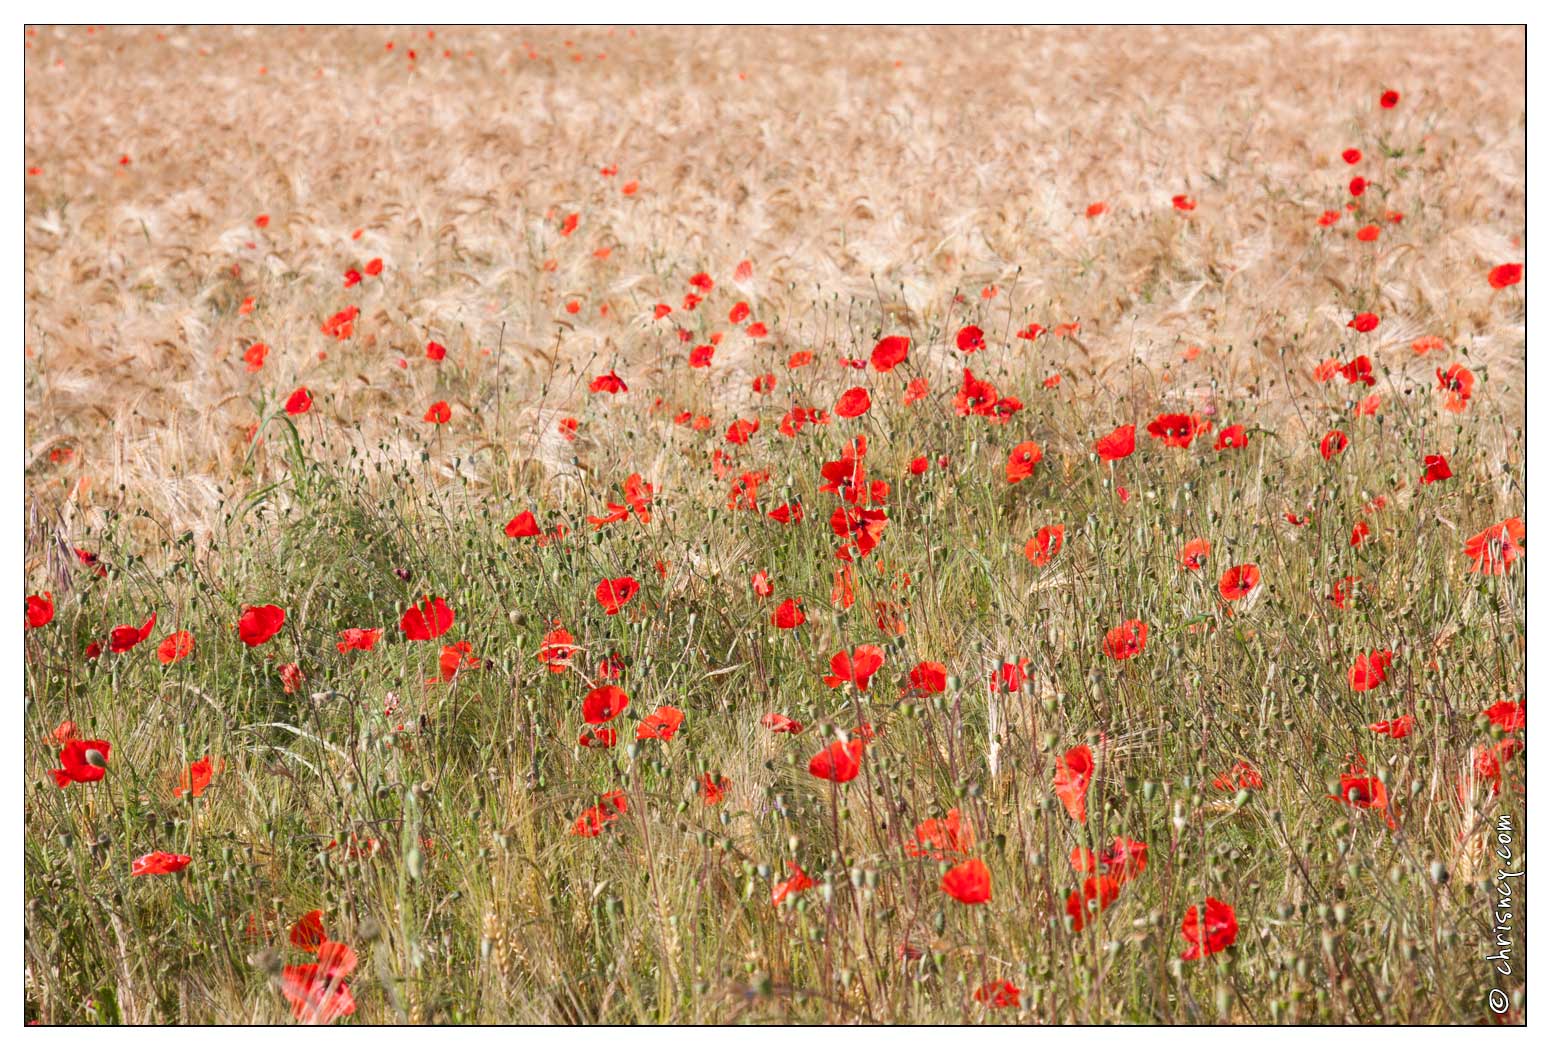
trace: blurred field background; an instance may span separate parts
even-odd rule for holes
[[[1525,57],[1523,29],[430,29],[29,28],[26,32],[26,589],[48,596],[50,619],[26,632],[26,1016],[40,1022],[590,1022],[1467,1023],[1523,1019],[1522,975],[1503,1013],[1486,1010],[1494,821],[1523,824],[1524,546],[1490,544],[1523,509],[1525,285],[1492,286],[1489,271],[1525,261]],[[1082,908],[1080,859],[1122,838],[1151,851],[1107,909]],[[348,1014],[335,978],[297,993],[314,911],[328,939],[351,946]],[[608,679],[630,693],[616,748],[583,747],[582,696]],[[1208,895],[1236,909],[1236,941],[1190,961],[1181,919]],[[861,507],[888,515],[878,548],[844,573],[832,522]],[[940,889],[944,870],[970,849],[988,866],[991,901],[966,905]],[[965,367],[1023,405],[1003,421],[954,409]],[[821,486],[858,435],[887,498]],[[858,778],[833,784],[807,765],[829,741],[870,738]],[[832,656],[870,644],[885,658],[869,689],[825,684]],[[94,782],[56,784],[70,726],[77,740],[112,743]],[[410,642],[400,615],[430,594],[457,610],[446,635]],[[1095,761],[1082,818],[1060,801],[1055,772],[1085,745]],[[1146,435],[1159,413],[1196,413],[1211,428],[1187,450]],[[973,841],[940,860],[910,849],[952,812]],[[651,510],[594,528],[637,474],[655,488]],[[238,640],[244,609],[283,606],[284,629],[252,647]],[[891,372],[851,368],[888,335],[909,337],[909,360]],[[637,740],[633,727],[661,704],[685,713],[673,740]],[[1455,362],[1475,375],[1466,411],[1450,411],[1436,376]],[[1115,660],[1107,636],[1132,617],[1151,625],[1144,653]],[[1135,455],[1101,464],[1093,442],[1126,422],[1138,426]],[[1358,753],[1387,802],[1343,806]],[[178,874],[131,875],[135,860],[160,849],[190,859]],[[594,588],[626,574],[641,591],[611,615]],[[1009,452],[1031,439],[1044,453],[1028,479],[1009,481]],[[577,648],[563,675],[539,658],[560,625]],[[838,412],[831,425],[779,431],[793,405]],[[597,837],[573,832],[604,799],[629,799]],[[837,418],[842,389],[871,389],[867,415]],[[1385,681],[1362,684],[1355,657],[1391,654]],[[781,599],[801,600],[808,621],[788,631],[771,618]],[[1261,582],[1231,599],[1218,581],[1248,564]],[[905,676],[928,660],[946,673],[930,696]],[[1324,371],[1368,355],[1373,385]],[[1041,563],[1029,543],[1056,525],[1066,539]],[[1446,456],[1453,476],[1423,483],[1424,456]],[[1197,572],[1180,561],[1190,538],[1211,541]],[[523,510],[536,515],[538,537],[502,531]],[[987,348],[961,354],[955,335],[973,323]],[[775,903],[796,864],[814,884]],[[723,437],[738,418],[762,421],[747,443]],[[768,512],[797,501],[807,520],[780,526]],[[771,733],[766,713],[800,720],[801,735]],[[1351,447],[1324,457],[1320,437],[1339,428]],[[1210,441],[1228,423],[1246,427],[1238,447]],[[1486,536],[1499,574],[1465,550]],[[364,653],[340,633],[382,628]],[[206,790],[179,793],[205,758]],[[711,368],[687,363],[720,334]],[[612,369],[629,392],[592,389]],[[282,408],[305,385],[310,411]]]
[[[409,454],[392,427],[404,404],[430,399],[425,375],[395,366],[434,338],[501,392],[499,411],[458,414],[472,441],[533,443],[543,421],[534,395],[548,383],[551,416],[583,403],[582,371],[617,363],[644,380],[681,349],[649,311],[699,269],[720,275],[751,259],[758,279],[746,296],[781,348],[836,346],[887,320],[922,337],[942,324],[953,295],[996,286],[986,331],[1078,320],[1081,336],[1039,356],[1093,392],[1137,364],[1165,373],[1188,344],[1234,352],[1164,387],[1195,406],[1228,392],[1274,402],[1308,374],[1284,375],[1277,347],[1317,362],[1351,334],[1332,299],[1362,267],[1384,321],[1376,360],[1426,379],[1433,363],[1412,363],[1408,344],[1426,334],[1465,344],[1511,414],[1521,397],[1523,318],[1480,280],[1488,267],[1520,255],[1524,208],[1523,32],[1507,29],[1250,30],[1246,29],[448,29],[37,29],[26,41],[27,215],[27,446],[29,491],[73,528],[149,493],[163,527],[208,536],[263,399],[305,383],[329,392],[324,411]],[[1375,250],[1317,227],[1322,210],[1342,207],[1349,172],[1339,155],[1389,85],[1403,87],[1407,103],[1385,133],[1426,151],[1367,174],[1385,205],[1406,215]],[[720,404],[751,403],[756,343],[736,339],[718,352]],[[348,304],[361,308],[355,341],[336,346],[319,325]],[[381,257],[385,278],[344,290],[342,272]],[[259,340],[273,349],[261,375],[245,372],[240,354]],[[532,454],[552,472],[564,456],[550,429]],[[1197,199],[1186,233],[1168,203],[1176,193]],[[561,238],[558,217],[579,214],[577,233]],[[484,465],[464,463],[476,484],[491,481]],[[48,457],[62,445],[75,453],[62,469]],[[947,359],[951,332],[925,348]]]

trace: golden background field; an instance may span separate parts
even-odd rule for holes
[[[836,355],[868,350],[883,316],[915,336],[919,358],[947,359],[949,298],[997,286],[992,313],[1006,342],[1026,321],[1082,323],[1078,339],[1027,345],[1087,396],[1138,360],[1159,374],[1191,343],[1223,352],[1173,389],[1178,401],[1208,405],[1207,374],[1223,393],[1275,399],[1275,384],[1307,383],[1307,363],[1342,351],[1348,307],[1381,313],[1375,359],[1425,381],[1439,360],[1411,361],[1410,340],[1432,333],[1468,350],[1482,400],[1518,415],[1524,334],[1521,299],[1490,294],[1487,268],[1523,258],[1524,44],[1522,30],[920,29],[404,29],[83,29],[29,29],[26,58],[26,194],[26,389],[28,487],[71,528],[147,494],[164,526],[206,532],[245,453],[258,398],[281,399],[299,382],[333,399],[320,408],[404,457],[415,449],[397,434],[435,397],[422,349],[429,338],[445,343],[478,405],[455,405],[454,429],[510,446],[584,399],[571,371],[617,367],[636,382],[684,351],[650,306],[680,300],[688,274],[704,269],[725,284],[745,258],[756,276],[741,292],[773,334],[761,351],[733,330],[713,369],[721,407],[751,399],[749,377],[801,346]],[[1405,218],[1372,246],[1355,242],[1351,220],[1324,232],[1316,216],[1343,205],[1353,170]],[[1382,302],[1345,302],[1354,255],[1381,281]],[[322,320],[353,303],[363,310],[353,341],[337,344],[319,331]],[[547,427],[533,454],[552,467],[572,455]],[[385,275],[345,290],[341,274],[379,256]],[[263,372],[247,373],[240,354],[256,340],[273,348]],[[1426,154],[1385,163],[1371,132]],[[553,367],[559,370],[541,412],[533,396]],[[1358,143],[1368,156],[1355,170],[1338,155]],[[1180,192],[1199,201],[1187,217],[1168,204]],[[1378,93],[1393,86],[1404,101],[1380,112]],[[575,212],[579,229],[562,239],[559,219]]]

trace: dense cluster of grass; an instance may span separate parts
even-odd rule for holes
[[[680,404],[700,412],[692,385],[593,398],[586,424],[603,464],[573,498],[557,500],[524,483],[520,451],[454,449],[433,435],[418,466],[388,467],[319,415],[270,412],[258,437],[283,464],[280,481],[232,498],[226,536],[198,555],[187,537],[124,548],[128,518],[81,542],[100,562],[58,559],[55,620],[27,634],[27,1011],[38,1018],[215,1021],[286,1018],[280,969],[307,959],[286,933],[308,911],[361,956],[351,984],[361,1021],[1473,1021],[1485,1017],[1489,825],[1505,814],[1522,828],[1521,759],[1503,764],[1501,794],[1474,774],[1477,751],[1503,735],[1479,713],[1523,692],[1523,573],[1470,574],[1464,538],[1516,512],[1521,499],[1500,424],[1439,414],[1433,391],[1400,392],[1387,414],[1345,423],[1352,445],[1328,462],[1296,424],[1250,429],[1246,448],[1168,448],[1140,431],[1134,456],[1102,464],[1090,445],[1116,422],[1149,419],[1155,404],[1143,378],[1113,401],[1087,402],[995,349],[969,361],[1028,404],[1004,424],[954,413],[952,388],[899,405],[911,364],[872,380],[872,412],[784,437],[767,423],[745,446],[673,423]],[[875,550],[854,560],[854,604],[835,603],[834,494],[819,472],[865,434],[867,479],[888,481],[887,526]],[[1147,844],[1147,867],[1076,934],[1066,900],[1082,883],[1071,854],[1119,837]],[[954,858],[913,857],[916,825],[956,808],[992,878],[989,903],[962,905],[938,887]],[[629,701],[616,748],[580,748],[582,701],[613,656]],[[1180,917],[1208,895],[1234,906],[1239,930],[1231,949],[1186,963]],[[56,725],[112,743],[103,780],[58,787]],[[1086,742],[1097,764],[1080,824],[1052,791],[1061,756]],[[871,724],[858,778],[840,785],[809,774],[810,756]],[[831,655],[869,643],[885,656],[867,691],[825,685]],[[655,464],[650,514],[592,527],[630,473]],[[1335,798],[1355,752],[1388,788],[1387,812],[1345,806]],[[433,485],[434,471],[474,456],[518,483],[496,493]],[[435,641],[408,641],[399,617],[427,595],[444,597],[456,621]],[[827,403],[845,377],[815,366],[778,376],[794,403]],[[159,627],[143,646],[84,660],[87,645],[156,611]],[[238,638],[239,612],[269,602],[287,611],[281,633],[253,648]],[[1106,631],[1133,617],[1151,626],[1143,653],[1120,662],[1103,652]],[[1355,654],[1393,650],[1387,682],[1359,694],[1348,680]],[[628,802],[596,838],[573,834],[577,818],[615,788]],[[685,713],[672,740],[634,740],[633,726],[661,704]],[[193,858],[178,875],[130,877],[130,860],[157,849]],[[943,663],[949,677],[940,695],[906,691],[906,673],[923,659]],[[1007,483],[1008,448],[1032,437],[1044,450],[1031,478]],[[1262,579],[1247,599],[1224,602],[1218,575],[1252,562]],[[599,607],[596,585],[629,574],[642,588],[616,615]],[[539,657],[555,625],[574,635],[572,667],[555,673]],[[1066,527],[1060,552],[1036,568],[1024,544],[1051,523]],[[193,654],[164,667],[152,651],[175,628],[195,635]],[[729,490],[751,469],[769,472],[751,509],[729,509]],[[199,799],[174,792],[190,764],[209,755],[215,772]],[[511,538],[503,526],[523,509],[564,539]],[[1008,980],[1020,991],[1016,1008],[976,1002],[976,989]],[[341,630],[385,628],[373,650],[339,652]],[[1446,452],[1455,476],[1420,487],[1423,455]],[[470,643],[452,682],[436,682],[443,645]],[[1340,422],[1346,385],[1299,411]],[[780,600],[798,598],[807,621],[791,631],[771,624]],[[1180,565],[1181,546],[1199,536],[1212,546],[1201,572]],[[1014,693],[988,689],[1003,662],[1026,665]],[[1374,733],[1368,724],[1410,715],[1416,725],[1403,740]],[[771,905],[795,862],[815,885]],[[805,724],[800,735],[775,734],[760,721],[773,711]],[[1254,406],[1228,401],[1217,423],[1253,422]],[[795,500],[805,519],[783,526],[766,512]],[[1374,532],[1356,549],[1349,534],[1361,518]],[[718,480],[713,450],[737,459]],[[1353,575],[1344,609],[1328,596]],[[726,796],[706,802],[705,774]]]

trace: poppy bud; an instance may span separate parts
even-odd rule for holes
[[[98,750],[93,748],[85,750],[84,758],[90,765],[105,769],[108,765],[106,757]]]
[[[1447,869],[1443,862],[1439,860],[1435,860],[1430,864],[1429,871],[1430,877],[1434,883],[1441,885],[1446,884],[1449,879],[1449,874]]]

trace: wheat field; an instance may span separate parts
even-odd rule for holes
[[[190,28],[30,26],[25,49],[26,1017],[42,1023],[1520,1022],[1522,970],[1488,1008],[1497,822],[1523,830],[1525,39],[1524,28]],[[1120,425],[1135,426],[1135,453],[1098,447]]]

